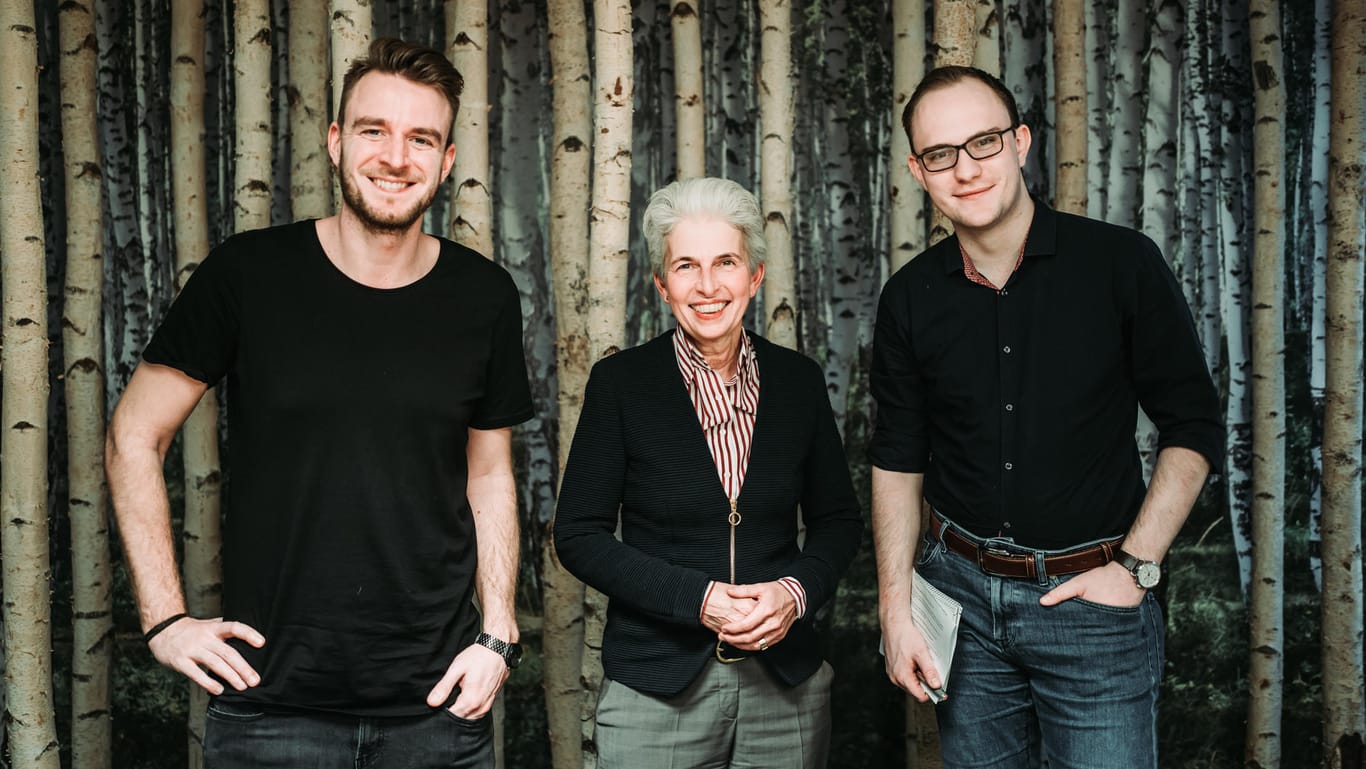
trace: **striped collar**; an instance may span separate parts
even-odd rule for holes
[[[728,382],[722,381],[721,375],[710,367],[705,358],[692,342],[680,330],[675,330],[673,337],[675,358],[704,430],[731,420],[736,409],[754,415],[757,411],[759,376],[756,358],[749,335],[742,331],[735,378]],[[733,391],[728,385],[736,385]]]

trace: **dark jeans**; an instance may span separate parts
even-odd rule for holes
[[[940,541],[927,537],[915,571],[963,605],[958,641],[947,686],[948,698],[936,707],[945,768],[954,769],[1157,769],[1156,710],[1163,663],[1164,631],[1161,609],[1151,592],[1135,607],[1113,607],[1075,598],[1049,608],[1038,604],[1040,596],[1073,576],[1046,576],[1039,580],[997,577],[985,574],[976,563],[947,549]],[[1035,553],[1008,540],[993,539],[991,546],[1017,553]],[[958,529],[976,542],[984,541]]]
[[[371,718],[312,712],[264,712],[251,706],[222,703],[214,699],[208,707],[204,749],[205,767],[209,769],[416,769],[443,767],[461,769],[491,769],[494,765],[491,718],[487,716],[476,721],[458,718],[442,707],[429,714],[410,718]]]

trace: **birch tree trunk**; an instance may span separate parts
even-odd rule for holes
[[[1256,118],[1253,129],[1254,167],[1254,236],[1252,270],[1252,494],[1253,570],[1249,607],[1250,629],[1249,709],[1245,748],[1246,767],[1276,767],[1280,766],[1284,644],[1284,584],[1285,419],[1284,278],[1284,129],[1281,121],[1285,106],[1280,16],[1277,0],[1252,0],[1249,19]]]
[[[702,51],[700,16],[697,9],[698,0],[678,0],[673,4],[671,19],[674,60],[677,174],[679,180],[705,176],[705,104],[703,100]]]
[[[1103,218],[1106,207],[1106,182],[1110,163],[1111,135],[1110,128],[1113,106],[1110,101],[1114,39],[1114,17],[1117,12],[1117,0],[1092,0],[1083,4],[1084,55],[1087,62],[1085,74],[1087,101],[1087,145],[1086,186],[1088,192],[1085,209],[1076,213],[1096,218]],[[1060,119],[1058,124],[1060,128],[1065,125]]]
[[[456,117],[453,137],[457,150],[452,176],[454,180],[453,203],[449,228],[450,237],[490,259],[494,257],[493,223],[488,136],[488,17],[486,0],[446,0],[447,55],[464,79],[459,112]]]
[[[554,284],[558,403],[557,489],[577,424],[592,359],[587,328],[589,224],[587,204],[590,198],[591,87],[588,66],[586,27],[583,0],[548,0],[547,7],[548,48],[552,70],[552,138],[549,205],[549,243]],[[576,769],[583,764],[580,670],[584,649],[584,585],[562,567],[555,553],[552,536],[547,532],[542,553],[544,685],[552,768]]]
[[[977,39],[974,48],[973,66],[999,77],[1001,73],[1000,17],[998,13],[995,0],[976,0],[976,13],[975,26]]]
[[[234,35],[233,58],[235,127],[234,150],[234,228],[238,232],[269,227],[272,192],[271,74],[271,25],[269,0],[234,0]]]
[[[902,125],[902,115],[911,94],[924,75],[925,44],[926,38],[924,0],[892,0],[893,72],[889,171],[891,248],[890,253],[890,271],[895,272],[926,248],[925,195],[910,173],[909,167],[911,147]]]
[[[1226,483],[1233,536],[1244,597],[1248,597],[1251,577],[1251,392],[1249,387],[1250,271],[1244,227],[1248,218],[1244,192],[1248,149],[1245,127],[1251,125],[1251,117],[1243,117],[1242,89],[1225,82],[1210,81],[1218,103],[1218,120],[1223,132],[1219,145],[1221,151],[1217,182],[1219,199],[1218,216],[1222,256],[1221,307],[1227,353],[1228,395],[1226,409],[1228,440]],[[1217,49],[1223,51],[1221,81],[1229,74],[1242,75],[1245,62],[1241,53],[1248,22],[1237,6],[1229,6],[1222,19],[1212,14],[1209,24]]]
[[[628,0],[594,0],[594,150],[588,285],[587,327],[591,360],[596,360],[615,353],[624,345],[627,269],[629,258],[629,237],[632,119],[634,91],[631,9]],[[584,605],[584,631],[582,725],[583,762],[585,769],[596,768],[597,754],[593,736],[595,708],[602,681],[601,648],[607,599],[595,590],[588,589]]]
[[[771,341],[792,349],[798,348],[796,278],[792,239],[792,153],[791,140],[795,121],[791,53],[791,7],[787,0],[760,0],[761,54],[759,111],[762,128],[760,202],[765,217],[764,232],[768,249],[764,286],[765,334]]]
[[[1083,215],[1087,212],[1088,132],[1082,128],[1088,124],[1087,103],[1084,12],[1081,0],[1054,0],[1053,34],[1055,85],[1056,140],[1055,203],[1057,210]]]
[[[1309,538],[1310,568],[1316,587],[1322,588],[1321,514],[1322,506],[1322,452],[1325,386],[1325,338],[1326,272],[1330,213],[1328,208],[1329,154],[1321,150],[1330,143],[1332,0],[1315,0],[1314,63],[1315,92],[1312,139],[1307,146],[1310,170],[1308,209],[1312,222],[1313,257],[1310,267],[1309,354],[1309,386],[1312,420],[1310,435],[1311,469],[1309,511]]]
[[[1144,144],[1138,157],[1143,168],[1134,226],[1152,237],[1168,260],[1176,262],[1181,245],[1176,207],[1179,130],[1177,106],[1179,93],[1179,49],[1182,31],[1182,6],[1175,0],[1163,0],[1151,15],[1150,43],[1147,49],[1147,82],[1143,132],[1138,138]],[[1145,480],[1150,479],[1157,455],[1157,429],[1146,414],[1140,413],[1137,441],[1144,469]]]
[[[1142,149],[1145,106],[1147,98],[1142,63],[1147,47],[1148,13],[1144,11],[1150,3],[1146,0],[1117,0],[1115,23],[1114,46],[1111,51],[1111,76],[1108,84],[1111,91],[1109,118],[1111,122],[1108,173],[1104,187],[1106,206],[1102,215],[1106,221],[1128,227],[1137,227],[1139,202],[1145,196],[1141,186],[1143,167]]]
[[[328,23],[328,0],[290,0],[288,64],[290,82],[286,90],[289,106],[291,214],[294,219],[325,218],[333,212],[329,159],[325,151],[329,114],[327,93]]]
[[[1362,469],[1363,277],[1362,214],[1366,201],[1363,191],[1363,136],[1366,132],[1362,98],[1366,64],[1366,9],[1351,0],[1334,0],[1332,27],[1332,122],[1330,131],[1329,254],[1326,277],[1327,349],[1323,451],[1322,561],[1323,565],[1322,630],[1325,765],[1333,769],[1357,769],[1363,765],[1366,706],[1363,702],[1363,680]]]
[[[203,0],[176,0],[172,6],[171,137],[175,154],[171,181],[174,199],[176,288],[180,289],[209,250],[205,150],[204,92],[205,6]],[[185,484],[184,539],[184,579],[188,613],[198,617],[212,617],[221,614],[221,479],[217,427],[218,409],[216,391],[209,389],[181,428]],[[190,767],[203,766],[202,751],[207,694],[198,685],[188,684],[190,698],[188,752]],[[239,225],[269,212],[269,186],[264,208],[257,202],[254,210],[237,208]],[[260,168],[241,169],[242,155],[240,148],[236,188],[252,177],[260,179]],[[261,85],[239,80],[237,91],[261,89]],[[248,161],[261,163],[259,154]]]
[[[934,65],[938,67],[952,65],[969,66],[974,62],[976,34],[976,0],[936,0],[933,5],[933,41],[935,49]],[[949,235],[951,225],[941,212],[935,209],[931,218],[929,239],[931,244],[936,243]]]
[[[33,3],[22,0],[0,0],[0,69],[6,84],[0,91],[0,161],[6,165],[0,188],[0,281],[3,285],[3,331],[0,335],[2,376],[0,450],[0,540],[3,553],[3,632],[6,657],[4,675],[8,753],[12,765],[29,769],[58,769],[59,759],[52,689],[50,582],[47,494],[48,362],[45,254],[39,171],[37,44]]]
[[[62,145],[65,162],[66,212],[66,271],[62,322],[67,433],[68,513],[71,534],[72,624],[71,765],[85,769],[108,769],[111,765],[111,714],[110,677],[113,633],[112,574],[108,537],[107,492],[103,470],[104,418],[104,359],[102,314],[103,269],[101,168],[96,123],[96,45],[93,3],[67,2],[59,8]]]
[[[329,0],[330,4],[332,115],[337,117],[344,76],[353,61],[366,55],[373,29],[373,14],[370,0]],[[333,190],[333,198],[337,199],[337,190]]]

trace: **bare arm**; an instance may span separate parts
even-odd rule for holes
[[[475,586],[482,612],[483,631],[502,640],[515,643],[520,639],[515,614],[515,590],[520,547],[514,470],[511,453],[511,427],[491,430],[468,429],[467,454],[468,479],[467,495],[474,518],[477,541],[477,563]],[[427,702],[434,707],[443,704],[454,686],[460,686],[460,693],[451,709],[457,716],[476,719],[487,713],[509,673],[506,663],[496,652],[479,645],[472,645],[457,656],[442,679],[428,695]]]
[[[1161,561],[1186,520],[1209,474],[1208,462],[1201,453],[1182,447],[1167,447],[1159,453],[1150,485],[1139,512],[1123,542],[1124,551],[1142,560]],[[1042,605],[1053,605],[1074,597],[1084,597],[1088,600],[1112,606],[1132,606],[1138,604],[1146,591],[1138,587],[1129,571],[1115,561],[1105,566],[1086,572],[1054,589],[1041,598]]]
[[[208,386],[171,367],[143,363],[138,366],[114,412],[106,438],[106,474],[144,631],[164,620],[186,610],[176,559],[162,463],[173,437],[203,395]],[[236,636],[258,647],[265,641],[254,629],[240,623],[184,619],[170,626],[155,637],[149,646],[159,662],[181,672],[213,694],[221,693],[223,687],[202,670],[207,668],[240,690],[257,683],[260,677],[223,639]]]
[[[923,513],[924,474],[895,472],[873,466],[872,471],[872,519],[879,592],[879,613],[883,634],[887,674],[892,681],[922,702],[929,700],[920,679],[937,689],[941,682],[922,634],[911,622],[910,603],[914,553]]]

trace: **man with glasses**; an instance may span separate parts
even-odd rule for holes
[[[995,76],[964,66],[930,71],[908,102],[902,120],[912,148],[909,169],[956,230],[891,277],[882,292],[875,334],[871,388],[879,406],[870,455],[873,466],[873,515],[886,665],[890,679],[922,702],[948,678],[946,699],[937,706],[945,767],[1156,767],[1156,707],[1163,655],[1163,617],[1152,589],[1161,581],[1161,561],[1224,449],[1219,404],[1183,295],[1157,247],[1141,233],[1053,210],[1028,195],[1021,170],[1033,139],[1009,90]],[[951,671],[937,670],[909,610],[913,571],[964,606]],[[1146,485],[1134,436],[1139,405],[1159,428],[1159,452],[1151,483]],[[926,530],[917,560],[912,557],[922,528]]]

